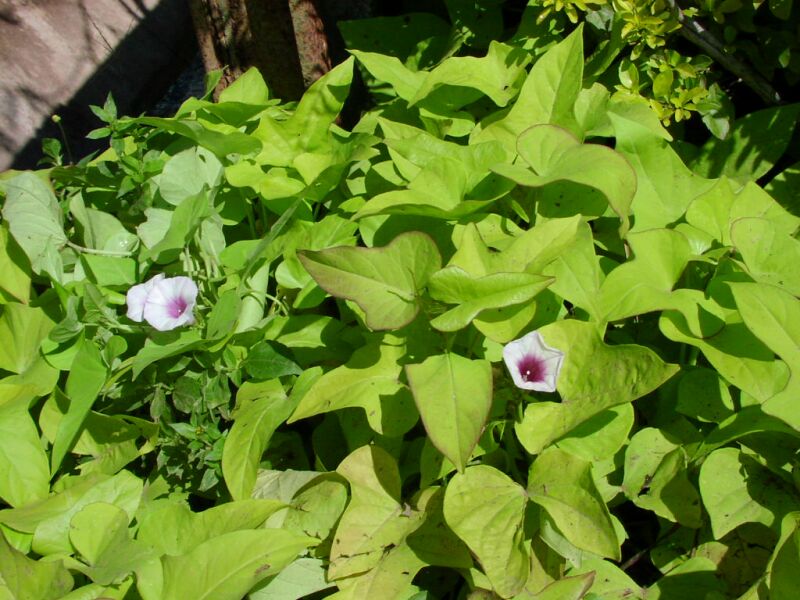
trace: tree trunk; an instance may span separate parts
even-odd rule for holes
[[[316,0],[189,0],[200,49],[206,70],[223,69],[223,76],[215,92],[215,97],[229,84],[250,67],[257,67],[264,77],[273,95],[283,100],[298,100],[306,87],[331,68],[326,30]]]

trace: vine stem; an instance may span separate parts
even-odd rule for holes
[[[763,100],[770,105],[777,105],[783,102],[781,96],[770,84],[766,79],[753,69],[750,65],[727,52],[723,44],[697,20],[686,15],[675,0],[667,0],[676,14],[681,25],[680,32],[683,37],[706,53],[717,63],[736,76],[756,93]]]
[[[107,256],[128,257],[133,255],[134,251],[116,251],[95,249],[84,247],[67,240],[66,244],[73,249],[79,252],[83,253],[103,256]]]

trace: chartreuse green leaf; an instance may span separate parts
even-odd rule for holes
[[[354,59],[351,57],[337,66],[315,81],[304,94],[293,114],[286,120],[277,121],[266,113],[262,114],[258,126],[253,133],[253,138],[263,143],[260,151],[255,157],[255,165],[268,165],[284,167],[294,166],[299,167],[295,162],[303,153],[310,157],[329,149],[330,127],[335,121],[349,92],[352,79]]]
[[[329,71],[313,83],[303,95],[294,113],[289,120],[286,126],[296,137],[295,143],[305,151],[315,151],[327,136],[330,126],[335,122],[348,95],[353,76],[354,58],[350,57]]]
[[[637,506],[654,512],[660,516],[688,527],[699,528],[702,524],[700,499],[697,491],[689,481],[686,469],[686,456],[684,450],[677,445],[670,442],[658,428],[644,428],[634,435],[625,453],[625,468],[622,488],[625,493]]]
[[[416,405],[430,440],[439,451],[454,464],[459,471],[463,471],[480,436],[489,414],[492,401],[492,383],[491,364],[484,360],[473,360],[451,353],[429,357],[420,364],[406,365],[406,372]]]
[[[451,156],[436,156],[414,175],[407,189],[393,190],[379,194],[370,199],[356,212],[355,219],[380,214],[412,215],[442,219],[452,219],[471,214],[481,209],[507,191],[509,187],[490,187],[493,192],[488,198],[465,199],[468,187],[469,176],[475,174],[469,172],[467,165]]]
[[[557,256],[550,258],[551,262],[542,269],[543,274],[555,277],[555,282],[550,286],[551,290],[574,305],[585,310],[594,321],[602,325],[604,323],[602,306],[600,302],[600,288],[603,276],[596,253],[591,229],[587,223],[574,224],[578,226],[574,233],[570,228],[569,244],[562,247],[562,251]]]
[[[85,206],[82,194],[75,194],[70,201],[70,212],[76,220],[77,229],[81,234],[85,247],[110,251],[117,254],[131,253],[135,248],[138,242],[136,236],[129,232],[113,214]],[[118,256],[110,256],[102,258],[121,258]]]
[[[99,350],[93,343],[83,343],[73,359],[66,385],[66,394],[69,399],[69,406],[66,413],[59,423],[51,454],[51,471],[55,474],[64,458],[78,439],[85,420],[89,414],[92,406],[106,381],[107,369]]]
[[[28,370],[39,357],[39,346],[56,324],[41,308],[15,303],[10,303],[3,306],[0,318],[0,339],[7,341],[0,345],[0,369],[20,374]]]
[[[278,573],[295,559],[299,553],[316,543],[316,539],[279,529],[236,530],[217,536],[200,544],[187,553],[179,556],[167,556],[162,558],[163,570],[163,586],[158,597],[163,600],[239,600],[259,582]]]
[[[325,540],[336,525],[348,501],[347,485],[336,474],[321,474],[315,479],[305,485],[292,497],[290,505],[281,526],[286,529]]]
[[[261,141],[255,137],[238,131],[232,126],[225,132],[207,128],[198,121],[190,119],[179,119],[152,117],[140,117],[136,119],[121,119],[121,121],[129,121],[143,125],[147,125],[161,130],[174,133],[194,141],[197,145],[209,150],[220,159],[232,154],[250,155],[259,152],[262,146]]]
[[[714,182],[695,175],[681,160],[662,135],[656,133],[646,124],[610,110],[609,115],[616,133],[616,151],[621,153],[634,169],[637,182],[630,210],[636,217],[632,230],[639,231],[664,227],[680,219],[693,199],[711,188]]]
[[[418,232],[409,232],[397,236],[389,245],[378,248],[360,248],[340,247],[319,251],[302,251],[297,255],[317,284],[333,296],[352,300],[366,312],[366,325],[374,330],[397,329],[411,322],[420,310],[420,293],[430,277],[441,265],[440,253],[433,240],[425,234]]]
[[[418,420],[411,395],[406,387],[398,381],[403,368],[399,362],[405,355],[405,347],[396,339],[387,338],[383,342],[372,342],[357,350],[346,364],[336,368],[321,376],[306,394],[301,399],[296,409],[287,422],[291,423],[304,418],[344,408],[359,407],[364,409],[370,426],[376,432],[391,436],[399,436],[409,430]]]
[[[539,331],[547,345],[565,353],[564,363],[556,385],[563,402],[538,402],[527,405],[522,421],[515,425],[517,437],[528,452],[536,454],[593,416],[611,407],[630,402],[654,390],[678,371],[677,366],[665,363],[650,349],[632,344],[610,346],[603,343],[594,324],[572,320],[562,320],[544,326]]]
[[[646,592],[620,568],[612,562],[598,558],[591,557],[582,561],[580,566],[569,570],[568,574],[573,575],[594,573],[594,578],[590,593],[586,598],[594,600],[601,598],[605,600],[642,600],[645,596]]]
[[[553,278],[525,273],[495,273],[475,278],[459,267],[451,266],[434,273],[427,284],[431,297],[442,302],[459,305],[432,319],[430,324],[436,329],[449,332],[464,328],[477,316],[485,310],[510,306],[529,301],[553,282]]]
[[[550,448],[538,456],[532,464],[528,478],[528,492],[531,501],[539,505],[545,510],[564,537],[577,548],[616,560],[620,558],[619,544],[609,512],[594,483],[591,463],[556,448]]]
[[[731,228],[731,238],[734,245],[741,254],[748,271],[758,281],[778,286],[795,295],[800,295],[800,270],[797,266],[800,262],[800,240],[775,231],[771,222],[766,219],[754,218],[742,218],[734,222]]]
[[[273,433],[290,415],[295,406],[287,397],[279,380],[274,379],[264,382],[245,382],[237,391],[236,404],[233,415],[234,422],[225,441],[222,457],[222,469],[226,485],[233,499],[238,500],[249,498],[255,484],[259,463]]]
[[[149,339],[133,359],[132,369],[133,377],[137,377],[147,366],[162,359],[189,351],[202,344],[203,340],[199,331],[195,329],[186,329],[179,331],[176,335],[172,334],[159,339]]]
[[[171,205],[178,206],[184,199],[201,193],[204,187],[211,191],[218,186],[222,172],[222,164],[213,153],[201,147],[194,146],[176,154],[167,160],[161,173],[153,178],[162,197]]]
[[[397,57],[411,68],[422,68],[439,60],[446,49],[452,26],[440,17],[428,12],[416,12],[396,16],[340,21],[339,27],[348,49],[355,49],[374,52]]]
[[[525,81],[515,102],[509,111],[499,119],[488,119],[475,129],[470,139],[471,143],[493,139],[499,140],[511,151],[515,151],[517,137],[526,129],[532,125],[549,123],[570,129],[577,128],[573,111],[574,105],[582,86],[584,57],[583,57],[582,24],[569,36],[546,52],[533,66]]]
[[[524,131],[519,137],[516,150],[533,171],[523,169],[517,165],[500,164],[493,167],[494,171],[526,187],[543,187],[553,183],[565,181],[596,189],[604,195],[613,211],[618,215],[622,223],[620,231],[623,236],[627,232],[631,204],[636,188],[636,174],[624,157],[606,146],[591,144],[583,144],[567,130],[551,125],[536,125]],[[546,216],[554,208],[539,205],[536,211]],[[577,207],[573,213],[591,214]],[[575,202],[582,201],[579,195]],[[568,205],[575,206],[571,199]]]
[[[670,292],[683,272],[692,254],[689,242],[684,235],[674,230],[666,229],[654,229],[630,234],[627,239],[633,251],[634,258],[617,267],[606,276],[601,288],[601,303],[606,321],[613,321],[669,307]]]
[[[800,301],[793,295],[778,287],[756,283],[729,283],[738,309],[747,327],[774,352],[784,359],[794,372],[800,364]]]
[[[717,177],[725,175],[742,183],[759,179],[777,162],[789,144],[800,110],[800,105],[792,104],[753,112],[735,122],[729,135],[723,140],[713,137],[702,147],[698,156],[691,164],[693,171],[707,177]]]
[[[581,600],[586,594],[592,586],[595,578],[595,573],[586,573],[586,574],[563,578],[553,582],[535,594],[530,594],[524,593],[515,597],[515,600]]]
[[[469,550],[444,523],[442,511],[444,492],[442,488],[435,487],[422,490],[412,499],[410,509],[424,516],[424,522],[406,537],[404,541],[386,550],[375,567],[363,574],[337,580],[340,591],[335,597],[341,600],[348,598],[355,600],[380,597],[393,598],[408,597],[413,590],[412,581],[422,568],[428,566],[448,567],[458,569],[469,569],[473,563]]]
[[[199,545],[211,539],[229,532],[258,528],[272,514],[286,506],[283,502],[272,499],[250,499],[228,502],[198,513],[192,512],[185,502],[169,499],[159,499],[144,506],[137,516],[138,524],[137,539],[155,549],[157,553],[173,556],[186,554]]]
[[[800,314],[800,301],[782,288],[756,283],[730,283],[737,307],[748,329],[771,350],[784,360],[791,373],[789,381],[785,389],[765,401],[762,406],[764,413],[778,417],[798,430],[800,426],[796,408],[796,400],[800,384]]]
[[[400,502],[400,492],[401,481],[396,462],[386,451],[377,446],[362,446],[345,458],[337,468],[337,472],[349,481],[351,492],[351,500],[340,520],[331,546],[328,580],[337,580],[366,572],[376,567],[382,560],[385,552],[402,543],[409,534],[421,525],[423,514]]]
[[[711,453],[702,464],[699,479],[699,485],[704,507],[710,517],[712,530],[717,540],[743,523],[756,522],[777,529],[782,518],[788,513],[800,509],[800,496],[792,483],[762,465],[754,458],[735,448],[721,448]]]
[[[726,583],[720,578],[717,566],[713,561],[704,556],[693,556],[673,569],[667,574],[655,582],[647,591],[646,599],[665,600],[676,598],[700,597],[704,598],[725,597],[727,590]]]
[[[796,162],[786,168],[765,185],[764,190],[783,207],[792,214],[796,216],[800,216],[800,192],[796,183],[800,180],[800,162]]]
[[[529,546],[525,543],[523,526],[527,496],[525,490],[503,473],[488,465],[479,465],[468,468],[451,479],[446,488],[443,509],[446,523],[470,549],[477,559],[496,593],[502,597],[509,598],[521,592],[527,580],[530,566]]]
[[[727,383],[714,369],[702,368],[695,368],[684,371],[679,382],[676,410],[683,414],[705,422],[720,423],[734,414],[735,406]]]
[[[8,302],[21,302],[27,304],[30,297],[31,280],[28,260],[17,243],[9,233],[7,226],[0,225],[0,272],[4,273],[0,283],[0,303],[4,304]]]
[[[0,597],[4,600],[56,600],[65,596],[73,588],[73,578],[61,561],[36,561],[27,557],[9,544],[0,533]]]
[[[786,364],[775,360],[772,351],[750,332],[736,312],[729,314],[726,320],[710,311],[716,310],[714,304],[703,301],[704,293],[691,290],[680,290],[681,294],[672,293],[676,310],[664,311],[659,320],[659,329],[669,339],[698,347],[714,368],[729,382],[762,402],[770,398],[785,388],[790,374]]]
[[[750,218],[766,219],[771,224],[777,236],[792,236],[800,225],[800,218],[788,212],[760,187],[751,181],[740,188],[725,176],[714,182],[713,187],[697,197],[689,206],[686,213],[687,222],[712,236],[724,245],[733,245],[731,234],[732,227],[739,219]]]
[[[492,40],[486,54],[481,57],[468,56],[447,58],[431,70],[425,73],[414,95],[409,101],[409,105],[417,104],[427,107],[436,112],[435,108],[442,104],[450,109],[458,109],[484,96],[488,97],[498,106],[503,107],[507,105],[517,92],[515,84],[520,77],[525,74],[525,68],[530,60],[530,54],[509,46]]]
[[[0,511],[0,522],[20,532],[33,533],[32,549],[42,556],[57,553],[72,553],[72,547],[69,541],[69,528],[72,517],[84,507],[95,502],[106,502],[120,507],[127,513],[129,520],[133,518],[140,501],[143,484],[141,480],[126,471],[122,471],[112,477],[105,476],[96,473],[72,478],[71,486],[42,500],[17,508]]]
[[[555,445],[559,448],[575,456],[591,462],[601,462],[613,456],[624,446],[634,422],[634,411],[631,404],[624,404],[606,410],[585,421],[559,440]]]
[[[11,234],[30,260],[32,269],[37,273],[46,273],[56,281],[61,281],[63,273],[63,264],[59,251],[68,241],[63,228],[63,214],[54,193],[47,183],[31,171],[20,174],[4,183],[6,197],[2,211],[2,217],[7,222]]]
[[[781,536],[775,550],[768,574],[769,578],[769,596],[771,600],[791,600],[796,596],[798,587],[800,583],[800,529],[798,521],[800,513],[793,512],[785,516],[781,524]]]
[[[276,598],[297,599],[303,598],[333,586],[327,582],[325,575],[325,565],[321,559],[307,557],[297,559],[268,581],[261,584],[252,590],[249,594],[249,600],[272,600]]]
[[[95,582],[106,586],[119,581],[143,563],[157,557],[154,551],[143,543],[130,539],[128,527],[129,519],[125,511],[115,505],[102,502],[97,502],[86,506],[72,517],[70,524],[70,541],[77,551],[89,565],[84,572]]]
[[[40,439],[40,435],[28,410],[29,401],[25,396],[0,404],[0,498],[13,507],[19,507],[46,498],[49,492],[50,473],[48,460]]]
[[[694,455],[695,459],[701,458],[721,446],[752,433],[775,432],[793,435],[797,432],[782,420],[767,414],[763,411],[761,405],[752,405],[741,409],[720,423],[706,438]]]
[[[348,50],[369,73],[377,80],[389,84],[399,98],[409,102],[414,98],[418,90],[428,75],[424,72],[414,71],[406,67],[397,57],[373,52],[368,52],[352,48]]]
[[[192,196],[187,197],[180,202],[172,213],[168,228],[158,242],[145,252],[144,257],[162,264],[168,263],[174,260],[183,249],[194,232],[200,227],[202,220],[212,214],[208,192],[203,190]]]

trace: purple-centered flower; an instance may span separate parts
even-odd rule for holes
[[[131,319],[138,322],[145,320],[153,327],[160,331],[166,331],[195,322],[193,312],[198,292],[197,286],[189,277],[181,276],[166,278],[162,273],[141,284],[136,285],[129,289],[126,299],[128,307],[127,316]]]
[[[503,350],[503,358],[516,386],[523,389],[544,392],[555,392],[557,380],[563,363],[564,353],[545,344],[541,336],[537,331],[533,331],[518,339],[506,344]]]

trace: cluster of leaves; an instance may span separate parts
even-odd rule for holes
[[[725,71],[727,65],[714,65],[706,54],[710,48],[751,66],[754,73],[765,81],[775,81],[777,74],[781,75],[779,82],[787,91],[800,80],[800,38],[793,1],[735,0],[698,0],[683,2],[672,0],[530,0],[530,9],[539,11],[540,20],[560,14],[573,24],[584,19],[596,39],[596,57],[604,70],[612,60],[616,62],[619,92],[646,98],[664,124],[684,121],[697,113],[712,134],[721,139],[728,135],[733,118],[733,105],[728,94],[732,76]],[[678,37],[682,27],[696,30],[695,37],[705,37],[705,44],[700,47],[688,45]],[[685,19],[693,19],[699,26],[685,25]]]
[[[599,598],[794,598],[800,556],[800,494],[797,483],[800,374],[800,241],[794,165],[761,188],[757,183],[783,154],[800,110],[794,106],[754,113],[735,123],[727,141],[674,150],[671,138],[645,100],[612,93],[588,74],[581,27],[562,40],[527,15],[510,43],[490,42],[483,56],[453,56],[453,50],[488,35],[486,13],[454,13],[452,27],[424,13],[345,25],[353,57],[318,80],[295,106],[278,103],[256,71],[247,72],[215,101],[190,99],[173,118],[119,117],[110,102],[99,110],[111,148],[77,165],[2,175],[0,284],[0,598],[291,599],[321,594],[341,599],[495,597],[528,600]],[[163,333],[124,318],[125,291],[157,273],[191,276],[200,288],[195,326]],[[555,395],[520,392],[502,367],[502,346],[532,330],[565,355]],[[357,63],[368,74],[378,102],[349,132],[336,125]],[[637,559],[653,562],[658,577],[631,578]],[[644,542],[635,512],[646,515],[653,539]]]

